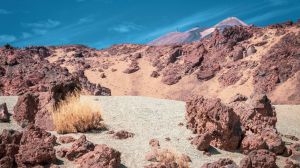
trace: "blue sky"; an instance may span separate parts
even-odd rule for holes
[[[296,21],[300,16],[300,0],[198,0],[0,0],[0,17],[1,21],[0,30],[0,45],[7,43],[20,47],[31,45],[51,45],[74,44],[83,44],[91,47],[102,48],[115,44],[126,43],[146,43],[164,34],[178,29],[182,31],[189,29],[196,26],[205,27],[211,26],[228,17],[235,16],[249,24],[253,24],[260,26],[291,20]]]

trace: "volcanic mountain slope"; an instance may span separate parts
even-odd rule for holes
[[[197,27],[184,32],[172,32],[162,36],[150,42],[149,45],[155,45],[153,46],[162,45],[181,44],[189,43],[200,40],[201,39],[209,36],[210,35],[217,29],[222,31],[223,29],[227,27],[238,26],[247,26],[247,24],[235,17],[230,17],[220,22],[214,26],[206,29],[204,28]]]
[[[91,83],[100,84],[110,88],[113,96],[132,95],[145,96],[181,100],[185,100],[194,95],[203,95],[207,97],[218,97],[227,103],[231,97],[239,93],[248,96],[254,93],[266,93],[275,104],[300,104],[300,97],[299,93],[300,89],[300,58],[299,54],[300,50],[300,31],[299,24],[286,23],[284,24],[274,25],[264,28],[235,26],[235,27],[226,28],[222,33],[216,30],[211,37],[190,44],[163,46],[154,46],[127,44],[116,45],[104,50],[96,50],[81,46],[73,46],[49,47],[53,54],[47,58],[49,62],[67,69],[72,73],[82,71]]]

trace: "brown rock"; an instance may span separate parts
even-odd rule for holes
[[[23,132],[23,136],[22,136],[20,144],[19,153],[15,156],[16,162],[20,168],[22,166],[28,167],[38,165],[44,165],[52,163],[57,160],[56,159],[56,158],[54,146],[56,139],[56,137],[51,135],[51,134],[39,128],[35,127],[31,125]]]
[[[255,134],[251,135],[249,135],[245,137],[242,141],[241,146],[241,150],[242,150],[244,154],[248,154],[250,152],[254,150],[263,149],[268,149],[268,147],[266,143],[263,138],[259,135]]]
[[[130,132],[123,130],[119,131],[118,131],[113,134],[113,138],[118,139],[123,139],[132,138],[134,135],[134,133],[130,133]]]
[[[71,147],[67,152],[66,154],[66,158],[71,161],[75,161],[73,160],[77,159],[87,153],[93,150],[95,146],[93,143],[87,140],[85,135],[82,135],[79,139],[74,142]]]
[[[276,161],[276,154],[273,153],[267,150],[262,149],[260,150],[256,150],[249,153],[248,156],[247,156],[241,160],[240,164],[240,168],[258,168],[256,167],[265,168],[277,168]]]
[[[35,117],[38,110],[38,106],[39,102],[38,96],[33,94],[26,94],[19,97],[17,103],[14,108],[14,112],[13,117],[18,123],[20,125],[23,127],[27,126],[30,123],[34,123],[35,121]]]
[[[156,78],[160,76],[160,75],[157,71],[153,71],[150,76],[154,78]]]
[[[208,151],[208,150],[210,146],[210,144],[213,139],[212,135],[208,134],[210,133],[205,133],[202,135],[198,135],[192,140],[192,144],[196,145],[196,148],[201,151]]]
[[[202,97],[196,97],[188,101],[186,106],[187,110],[186,115],[187,123],[188,121],[187,127],[193,131],[193,133],[202,135],[203,134],[208,133],[212,136],[212,140],[210,144],[216,147],[227,150],[235,150],[239,145],[241,138],[242,132],[240,123],[239,118],[233,111],[233,109],[228,107],[221,103],[221,99],[206,99]]]
[[[299,160],[300,156],[300,144],[299,143],[295,143],[290,146],[290,147],[292,155],[291,156],[292,159]]]
[[[9,113],[8,112],[6,103],[2,103],[4,104],[0,104],[0,122],[8,122],[9,120]]]
[[[219,160],[212,163],[207,163],[201,166],[201,168],[238,168],[238,167],[235,162],[228,158],[222,158],[224,159],[219,159]]]
[[[115,149],[109,147],[106,145],[102,144],[100,145],[96,145],[93,151],[91,151],[85,154],[75,161],[78,165],[79,163],[79,167],[84,168],[94,168],[99,167],[99,168],[103,167],[112,168],[118,168],[120,167],[121,157],[120,159],[121,154],[120,152],[115,150]]]
[[[0,167],[6,168],[16,166],[15,163],[15,155],[18,153],[19,147],[20,142],[22,137],[22,133],[14,130],[7,130],[5,128],[0,136]]]
[[[135,72],[139,70],[140,68],[137,61],[132,61],[128,68],[123,71],[123,73],[130,74]]]
[[[59,142],[60,142],[64,144],[74,142],[76,139],[74,137],[70,136],[61,136],[60,138],[59,136],[59,140],[58,138]]]

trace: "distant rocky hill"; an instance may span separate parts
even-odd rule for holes
[[[78,81],[89,94],[109,95],[111,90],[111,95],[134,95],[181,100],[186,100],[195,95],[202,95],[206,97],[219,97],[225,102],[229,102],[231,97],[237,94],[249,96],[255,93],[266,93],[274,104],[300,104],[300,32],[299,23],[287,23],[272,25],[262,28],[247,25],[235,19],[230,19],[216,25],[216,29],[206,38],[187,44],[160,46],[125,44],[116,45],[106,49],[98,50],[79,45],[47,47],[32,47],[19,49],[8,46],[0,48],[0,95],[19,95],[28,92],[42,92],[46,91],[58,82],[67,82],[74,79],[78,79]],[[236,25],[238,22],[242,26],[223,26],[230,24]],[[193,29],[194,33],[200,31]],[[225,28],[221,32],[219,28]]]
[[[214,26],[209,28],[203,28],[197,27],[184,32],[172,32],[162,36],[150,42],[149,45],[162,45],[179,44],[190,43],[201,39],[209,36],[210,35],[217,29],[221,31],[225,28],[233,26],[248,26],[247,24],[235,17],[230,17],[220,22]]]

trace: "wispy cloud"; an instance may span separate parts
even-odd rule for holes
[[[89,23],[94,21],[94,17],[90,16],[86,17],[84,17],[79,19],[78,21],[78,25],[79,24]]]
[[[11,35],[0,35],[0,43],[10,43],[16,41],[17,39],[15,36]]]
[[[273,6],[278,6],[286,4],[288,2],[285,0],[267,0],[268,3]]]
[[[220,9],[218,8],[214,8],[216,9],[212,9],[200,12],[193,15],[185,18],[177,22],[170,25],[164,27],[160,27],[160,28],[147,33],[142,35],[138,38],[134,40],[137,42],[142,42],[147,41],[154,38],[167,33],[170,32],[174,31],[178,28],[185,28],[197,23],[200,24],[214,19],[222,16],[226,16],[224,15],[233,9],[234,8],[224,8]]]
[[[22,39],[26,39],[31,37],[33,35],[31,34],[26,32],[22,32],[21,37]]]
[[[142,26],[132,23],[123,23],[125,24],[121,24],[109,29],[109,30],[114,31],[120,33],[126,33],[137,30],[141,30],[142,28]]]
[[[60,25],[61,24],[60,22],[56,20],[48,19],[47,21],[43,21],[32,23],[23,23],[23,25],[27,27],[40,28],[44,28],[48,29],[50,28],[54,28]]]
[[[12,12],[5,9],[0,9],[0,14],[7,15],[7,14],[11,14]]]
[[[254,17],[246,20],[247,23],[257,23],[272,19],[272,18],[276,18],[276,17],[285,15],[290,13],[294,11],[300,10],[300,6],[294,6],[296,7],[292,7],[288,9],[274,10],[272,11],[259,16]]]

